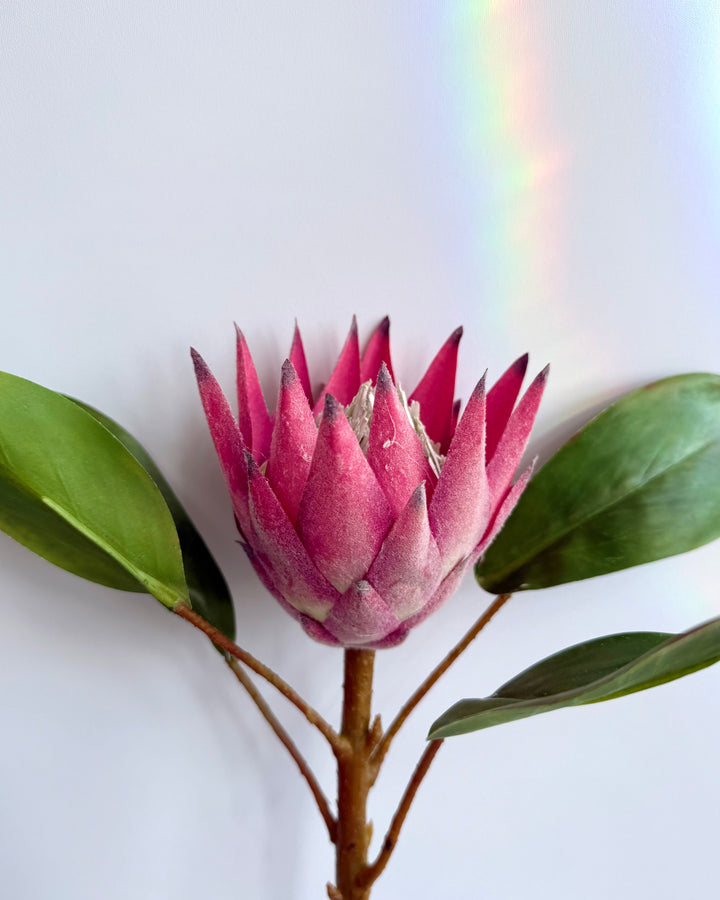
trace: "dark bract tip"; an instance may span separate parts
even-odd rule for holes
[[[449,341],[455,344],[459,343],[464,331],[463,326],[459,326],[450,336]]]
[[[408,502],[411,504],[411,507],[417,510],[425,506],[427,501],[426,482],[423,480],[413,492]]]
[[[478,399],[484,396],[485,392],[486,381],[487,375],[487,369],[485,371],[473,390],[472,396],[474,399]]]
[[[529,354],[527,352],[517,359],[513,365],[513,368],[518,372],[525,372],[527,368],[529,360]]]
[[[288,358],[282,363],[281,376],[281,385],[284,389],[290,387],[298,378],[295,368]]]
[[[323,418],[329,422],[333,422],[341,412],[341,406],[337,399],[333,395],[326,393],[324,401]]]
[[[209,368],[199,353],[192,347],[190,349],[191,356],[194,366],[197,379],[201,380],[209,376],[210,372]]]
[[[376,389],[384,391],[391,390],[393,386],[392,378],[385,362],[383,361],[378,372],[376,383]]]
[[[244,449],[243,451],[245,463],[246,463],[248,478],[251,479],[257,476],[260,472],[259,468],[250,450]]]

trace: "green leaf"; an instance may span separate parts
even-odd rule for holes
[[[488,698],[463,700],[453,706],[433,723],[427,739],[442,738],[471,732],[562,708],[600,702],[650,688],[681,677],[720,661],[720,617],[678,635],[643,632],[619,634],[599,638],[568,648],[541,661],[506,683]]]
[[[143,467],[105,427],[71,400],[22,378],[0,372],[0,528],[25,546],[57,565],[84,578],[119,589],[149,592],[170,609],[180,602],[190,603],[175,524],[161,493]]]
[[[99,422],[119,440],[143,467],[153,480],[160,491],[172,515],[178,534],[186,578],[193,609],[233,641],[235,636],[235,622],[232,598],[226,581],[213,556],[169,484],[154,461],[140,443],[128,432],[108,416],[80,401],[70,398]]]
[[[548,587],[608,573],[687,551],[720,537],[720,375],[690,374],[665,379],[631,393],[604,411],[557,452],[530,482],[503,530],[475,569],[480,586],[493,593]]]

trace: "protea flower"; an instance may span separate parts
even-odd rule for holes
[[[296,327],[289,358],[284,362],[276,412],[270,416],[243,333],[237,332],[237,380],[239,407],[237,420],[213,375],[199,355],[192,350],[204,411],[230,494],[243,548],[264,585],[311,637],[332,646],[377,648],[396,645],[455,591],[460,581],[498,533],[527,483],[530,469],[512,483],[538,408],[548,371],[541,372],[515,407],[527,366],[527,354],[516,361],[486,395],[484,377],[479,381],[461,417],[453,395],[460,328],[449,337],[408,399],[394,379],[389,346],[389,319],[384,319],[360,356],[355,318],[330,380],[314,400],[300,333]]]

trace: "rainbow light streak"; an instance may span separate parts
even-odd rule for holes
[[[494,324],[513,330],[515,316],[525,321],[546,315],[547,304],[557,305],[564,284],[565,256],[564,222],[565,204],[564,175],[568,153],[555,131],[547,94],[546,60],[550,59],[544,23],[539,21],[536,7],[507,0],[478,0],[474,2],[449,4],[442,24],[447,55],[447,77],[450,82],[457,144],[469,206],[468,255],[475,266],[482,297],[488,299],[493,310]],[[465,321],[478,320],[479,310],[475,307],[464,314]]]

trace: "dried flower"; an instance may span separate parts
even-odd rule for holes
[[[498,533],[527,483],[530,469],[512,484],[538,408],[548,371],[544,369],[515,406],[527,366],[527,355],[516,361],[486,395],[483,376],[461,416],[453,396],[460,328],[449,337],[408,399],[394,382],[389,345],[389,319],[378,326],[361,357],[355,320],[327,385],[314,402],[302,342],[296,327],[289,359],[284,362],[275,416],[269,415],[243,333],[237,335],[239,412],[237,421],[214,376],[198,354],[193,352],[201,398],[220,463],[228,485],[243,546],[261,581],[312,638],[334,646],[376,648],[396,645],[455,591],[462,577]]]

